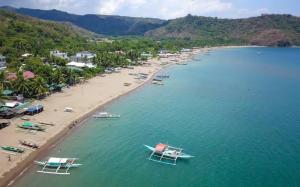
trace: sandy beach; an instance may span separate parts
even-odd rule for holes
[[[169,65],[186,61],[190,59],[197,54],[201,52],[205,52],[209,49],[196,49],[191,52],[180,53],[180,55],[157,59],[149,59],[146,65],[137,66],[132,69],[122,69],[120,73],[107,74],[104,76],[98,76],[91,79],[85,83],[64,89],[61,93],[56,93],[42,100],[33,102],[36,104],[42,104],[44,107],[44,112],[33,116],[24,116],[32,122],[36,124],[54,124],[52,125],[42,125],[46,128],[45,132],[36,132],[22,131],[15,126],[24,122],[21,118],[15,118],[11,120],[11,125],[5,128],[0,131],[0,141],[2,146],[13,146],[25,148],[25,152],[21,154],[10,154],[4,151],[0,152],[0,186],[5,186],[18,176],[22,174],[31,163],[40,155],[55,146],[55,143],[69,133],[85,119],[100,109],[104,105],[113,100],[141,86],[148,81],[161,69]],[[33,142],[41,146],[39,150],[34,150],[23,147],[17,142],[20,140],[25,140]],[[144,73],[149,75],[147,79],[143,80],[137,80],[133,74]],[[65,107],[73,108],[73,112],[64,112]],[[130,83],[130,86],[124,86],[124,83]],[[9,162],[9,156],[11,160]]]

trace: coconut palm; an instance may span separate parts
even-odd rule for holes
[[[34,95],[38,97],[44,96],[48,91],[48,89],[46,87],[46,81],[41,77],[39,76],[33,80],[32,83],[33,94],[31,95]]]
[[[78,80],[78,76],[74,70],[68,69],[66,72],[65,77],[66,83],[70,85],[74,85]]]
[[[64,83],[65,81],[62,71],[59,69],[55,69],[52,74],[51,77],[51,82],[57,84]]]
[[[24,79],[23,74],[23,72],[18,72],[17,75],[17,79],[14,83],[14,87],[18,93],[25,95],[23,96],[27,96],[31,95],[30,90],[31,92],[30,86],[30,82],[28,80]]]

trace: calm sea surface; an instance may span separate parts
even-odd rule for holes
[[[215,50],[209,55],[199,55],[186,66],[172,66],[164,70],[161,74],[167,74],[171,77],[165,80],[165,86],[147,85],[105,107],[106,111],[121,114],[121,118],[116,120],[108,120],[90,119],[71,135],[50,152],[48,156],[78,157],[83,166],[77,169],[71,170],[71,176],[56,176],[35,173],[39,168],[35,166],[31,167],[25,176],[15,183],[16,187],[154,187],[247,186],[300,186],[300,49],[294,48],[287,49],[269,48],[237,48]],[[142,144],[154,145],[160,142],[164,142],[184,148],[186,152],[196,157],[187,161],[179,160],[176,166],[166,165],[150,161],[146,159],[150,154]]]

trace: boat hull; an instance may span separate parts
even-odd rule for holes
[[[171,158],[175,158],[178,157],[176,158],[186,159],[193,158],[194,156],[183,153],[179,154],[181,155],[176,155],[166,152],[165,151],[164,156],[166,156]],[[147,145],[144,146],[146,147],[153,152],[155,151],[155,148]],[[161,156],[161,153],[155,152],[156,154],[160,154]]]
[[[45,166],[46,163],[46,167],[51,168],[56,168],[61,164],[53,164],[41,161],[35,161],[36,164],[41,166]],[[61,165],[60,168],[77,168],[81,166],[83,164],[64,164],[66,165]]]

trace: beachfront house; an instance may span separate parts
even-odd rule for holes
[[[68,63],[67,66],[69,67],[84,68],[95,68],[96,66],[91,63],[79,62],[72,61]]]
[[[174,54],[173,54],[166,50],[162,50],[160,51],[159,52],[158,57],[161,58],[166,58],[176,55]]]
[[[84,61],[85,62],[91,62],[94,57],[96,57],[96,54],[94,53],[92,53],[88,51],[83,51],[76,53],[75,58],[76,59],[72,59],[78,62]]]
[[[182,53],[187,52],[191,52],[193,50],[191,49],[183,48],[183,50],[182,48],[180,52],[184,52]]]
[[[0,54],[0,70],[2,70],[6,69],[6,57],[4,57],[4,56]]]
[[[141,58],[144,59],[148,59],[153,57],[151,53],[147,53],[143,52],[142,54],[141,52]]]
[[[64,59],[68,59],[68,57],[67,53],[63,52],[61,52],[58,50],[53,50],[55,51],[50,51],[50,56],[53,56]]]
[[[33,55],[29,53],[25,53],[21,55],[21,57],[26,58],[31,56]]]

